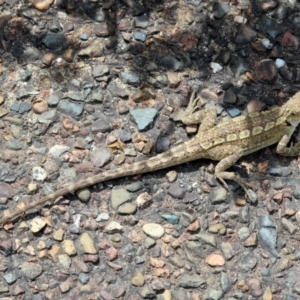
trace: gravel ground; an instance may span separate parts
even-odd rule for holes
[[[194,126],[183,127],[169,119],[172,112],[187,105],[191,91],[198,88],[203,108],[216,106],[219,120],[283,103],[300,88],[300,6],[296,1],[248,0],[233,0],[229,3],[208,1],[153,1],[116,0],[100,1],[36,0],[30,1],[0,0],[0,84],[0,207],[3,216],[80,179],[161,153],[192,136],[198,129]],[[257,195],[257,201],[248,204],[243,191],[234,183],[229,183],[229,192],[212,176],[215,162],[203,160],[157,172],[105,182],[57,200],[54,204],[32,210],[16,220],[7,223],[0,231],[0,300],[19,299],[120,299],[199,300],[238,299],[289,300],[300,299],[299,266],[300,254],[300,174],[298,158],[284,158],[276,155],[274,146],[241,159],[232,169],[248,180]],[[297,132],[292,139],[296,142],[300,136]]]

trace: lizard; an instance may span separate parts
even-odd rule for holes
[[[294,131],[300,122],[300,92],[297,93],[281,106],[274,106],[267,110],[259,112],[254,112],[236,117],[216,124],[217,115],[216,108],[200,109],[198,105],[199,98],[196,92],[193,92],[189,103],[186,109],[174,113],[170,116],[176,121],[181,121],[184,125],[195,124],[200,124],[196,135],[190,139],[173,147],[169,150],[143,161],[136,162],[132,164],[126,164],[116,169],[111,169],[69,185],[57,191],[46,196],[22,209],[18,209],[10,214],[0,219],[2,225],[8,221],[13,219],[36,207],[40,206],[48,202],[52,202],[59,197],[102,182],[122,177],[145,173],[156,171],[199,159],[210,159],[218,162],[215,167],[214,174],[227,189],[228,187],[225,180],[232,180],[238,183],[245,191],[249,198],[251,195],[248,184],[236,174],[227,170],[243,156],[254,152],[277,143],[276,152],[281,155],[288,156],[296,156],[300,154],[300,141],[293,146],[287,146]]]

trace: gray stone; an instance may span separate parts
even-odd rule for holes
[[[107,75],[111,72],[110,71],[108,67],[109,66],[103,65],[97,65],[93,67],[92,73],[94,78],[103,77],[101,76]]]
[[[208,289],[210,290],[206,291],[203,297],[203,300],[218,300],[222,299],[223,293],[221,290],[212,289]]]
[[[151,124],[153,123],[154,119],[157,115],[158,111],[154,108],[142,108],[140,109],[134,109],[130,111],[130,114],[133,118],[138,127],[138,130],[144,130],[148,129]]]
[[[221,249],[222,253],[226,260],[230,260],[234,255],[234,252],[231,244],[227,242],[223,242],[222,244],[221,242]]]
[[[133,26],[142,28],[146,28],[148,27],[150,23],[148,18],[147,15],[143,15],[135,17],[133,22]]]
[[[129,192],[126,189],[122,188],[113,188],[111,192],[111,204],[112,208],[116,210],[119,206],[131,200],[131,196]]]
[[[17,276],[16,278],[15,274],[11,273],[7,273],[3,275],[4,278],[7,284],[11,285],[12,284],[17,280]]]
[[[10,140],[6,142],[5,146],[7,149],[14,150],[21,150],[23,147],[24,146],[20,141],[16,140]]]
[[[59,103],[61,96],[57,93],[50,95],[50,97],[49,97],[47,102],[49,106],[55,106]]]
[[[108,84],[107,89],[112,95],[114,97],[119,97],[123,98],[128,97],[128,92],[120,86],[114,81],[113,80]]]
[[[134,214],[136,212],[137,206],[135,204],[131,203],[126,203],[121,205],[120,205],[117,210],[119,214],[127,215],[132,214]]]
[[[25,48],[22,57],[23,60],[26,61],[32,61],[30,62],[37,60],[41,58],[42,54],[42,52],[40,50],[33,46],[28,46],[26,47]]]
[[[68,115],[72,116],[77,117],[81,115],[83,111],[84,105],[83,103],[79,102],[74,103],[67,100],[61,100],[56,108],[60,111]]]
[[[241,272],[246,273],[251,271],[255,267],[257,263],[257,259],[255,257],[251,252],[240,259],[239,264]]]
[[[24,102],[15,102],[10,108],[11,111],[17,112],[21,114],[22,114],[31,110],[32,106],[32,104]]]
[[[289,220],[285,218],[282,218],[281,222],[284,229],[289,232],[289,234],[293,235],[297,230],[299,228],[295,225]]]
[[[12,198],[14,195],[14,189],[8,184],[4,182],[0,182],[0,197],[8,198]]]
[[[221,288],[224,293],[226,293],[230,291],[232,286],[229,278],[225,272],[221,272],[220,280]]]
[[[84,41],[88,40],[88,35],[85,33],[84,33],[80,35],[80,39]]]
[[[140,79],[138,74],[132,71],[123,71],[125,72],[121,72],[120,77],[123,83],[132,85],[136,85],[140,84]]]
[[[272,167],[274,168],[270,168],[268,172],[269,172],[270,175],[277,176],[282,176],[283,174],[282,169],[279,167]]]
[[[216,239],[214,235],[208,234],[201,232],[195,235],[193,236],[198,239],[202,242],[206,244],[210,245],[214,247],[218,246],[217,245]]]
[[[48,155],[49,155],[56,158],[60,157],[61,155],[69,151],[70,149],[71,148],[65,145],[55,145],[53,146],[49,149]]]
[[[146,41],[147,35],[145,33],[141,32],[134,32],[133,36],[135,40],[139,41],[144,42]]]
[[[111,160],[112,160],[113,156],[110,150],[105,147],[93,147],[91,155],[91,159],[94,166],[101,167],[102,167],[106,164]]]
[[[178,286],[180,287],[189,289],[190,288],[199,288],[197,287],[205,288],[206,286],[206,282],[204,278],[196,274],[192,275],[182,274],[178,279]]]
[[[238,116],[242,113],[241,112],[239,109],[235,108],[229,108],[227,111],[230,116],[231,117],[233,118]]]
[[[104,133],[109,132],[110,132],[112,128],[111,128],[110,124],[107,120],[103,118],[104,119],[99,119],[93,123],[91,127],[91,131],[95,134],[98,132]]]
[[[251,233],[248,227],[243,227],[238,230],[238,235],[241,241],[245,241],[250,235]]]
[[[78,91],[71,91],[64,95],[64,98],[68,98],[75,101],[84,101],[84,98],[82,93]]]
[[[168,222],[172,224],[178,224],[180,219],[180,217],[176,215],[168,214],[165,214],[161,215],[162,218]]]
[[[130,184],[126,185],[126,189],[131,192],[136,192],[140,190],[144,187],[143,183],[141,181],[137,181],[135,182],[134,182]]]
[[[265,227],[266,228],[261,228],[258,233],[258,240],[261,247],[269,252],[274,256],[278,258],[280,257],[280,256],[276,249],[277,233],[276,229],[275,228],[271,228]]]
[[[220,186],[212,190],[210,194],[209,195],[209,199],[212,203],[213,204],[218,204],[222,203],[227,202],[228,198],[229,195],[227,190],[223,187]]]
[[[156,298],[156,294],[148,284],[145,284],[144,286],[140,288],[138,292],[143,299],[154,299]]]
[[[156,243],[155,239],[149,238],[151,237],[146,237],[144,241],[144,246],[147,250],[148,249],[154,246]]]
[[[179,199],[183,199],[185,195],[185,190],[176,182],[175,182],[171,184],[168,190],[168,194],[169,194],[173,197]]]
[[[100,91],[96,91],[94,92],[93,92],[91,96],[90,101],[86,101],[86,102],[90,102],[94,101],[98,102],[102,102],[104,97],[102,92]]]
[[[52,122],[55,118],[56,114],[56,110],[52,109],[52,110],[47,111],[43,113],[38,116],[38,122],[44,124],[48,124]]]
[[[28,70],[26,70],[20,74],[20,79],[23,81],[28,81],[31,77],[32,74],[30,70],[26,69]]]
[[[268,227],[275,228],[275,223],[271,220],[269,215],[265,214],[266,215],[261,215],[259,218],[259,226],[262,227]]]
[[[90,278],[89,277],[88,275],[84,273],[80,273],[78,277],[79,280],[81,284],[86,284],[88,283]]]
[[[37,277],[41,275],[43,270],[41,265],[37,263],[27,262],[25,262],[20,265],[21,273],[24,277],[33,280],[37,278]]]

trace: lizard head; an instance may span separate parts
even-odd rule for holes
[[[281,109],[281,116],[285,117],[286,121],[292,125],[297,126],[300,122],[300,92],[298,92],[283,105]]]

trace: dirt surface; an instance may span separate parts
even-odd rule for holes
[[[215,106],[220,120],[282,104],[300,88],[300,58],[299,51],[300,7],[297,1],[234,0],[230,2],[196,1],[148,1],[118,0],[100,1],[36,0],[32,1],[0,0],[0,207],[3,216],[80,179],[161,153],[192,136],[198,129],[194,126],[183,127],[169,118],[173,111],[186,106],[193,88],[199,91],[202,109]],[[207,160],[199,161],[157,172],[106,182],[58,199],[54,203],[39,207],[8,223],[0,231],[0,299],[124,299],[197,300],[238,299],[289,300],[300,299],[299,268],[300,176],[297,158],[284,158],[276,155],[274,146],[241,159],[232,169],[248,180],[257,195],[257,201],[248,203],[242,188],[229,181],[229,192],[212,176],[215,163]],[[292,141],[299,140],[297,132]]]

